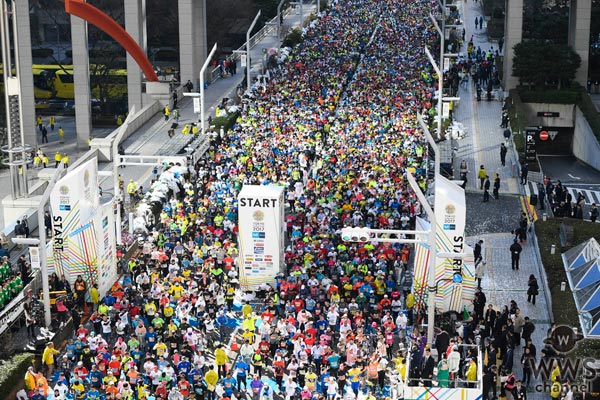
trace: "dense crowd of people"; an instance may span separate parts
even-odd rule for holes
[[[401,285],[403,274],[410,266],[410,247],[377,243],[344,243],[339,236],[340,228],[347,225],[395,229],[411,229],[422,208],[406,182],[406,171],[415,175],[423,191],[427,188],[427,146],[415,115],[430,113],[437,82],[422,48],[435,42],[435,34],[428,17],[429,1],[381,0],[338,0],[316,21],[305,28],[303,42],[292,50],[286,62],[270,70],[270,80],[245,99],[239,119],[230,133],[212,135],[209,152],[188,173],[177,176],[181,183],[169,196],[136,257],[127,263],[123,277],[104,298],[92,298],[90,322],[78,326],[63,355],[49,345],[42,356],[46,375],[32,370],[26,384],[32,399],[65,399],[70,393],[77,399],[214,399],[218,398],[299,399],[347,397],[371,399],[394,396],[407,378],[418,384],[449,386],[460,376],[470,387],[477,384],[477,347],[477,329],[469,323],[460,333],[443,333],[436,343],[438,358],[435,362],[424,334],[416,329],[415,296]],[[287,188],[285,272],[278,275],[276,285],[260,287],[256,298],[248,294],[240,298],[237,276],[237,194],[244,184],[277,184]],[[479,326],[476,314],[467,320]]]

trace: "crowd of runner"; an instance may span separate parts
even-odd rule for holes
[[[181,190],[173,191],[136,258],[129,261],[123,278],[105,298],[94,301],[88,324],[78,326],[63,355],[49,345],[42,356],[46,374],[29,370],[25,384],[35,400],[45,398],[107,399],[270,398],[303,399],[349,396],[372,399],[390,396],[395,384],[409,378],[428,386],[433,378],[432,360],[424,333],[411,329],[419,317],[412,312],[416,298],[400,284],[409,265],[411,248],[399,245],[343,243],[338,230],[347,225],[395,229],[410,229],[422,209],[407,184],[406,170],[414,174],[423,190],[427,189],[427,146],[415,115],[430,112],[437,82],[422,48],[435,42],[435,33],[428,18],[429,0],[334,0],[319,21],[306,28],[303,42],[292,51],[287,61],[270,71],[270,81],[253,92],[232,131],[212,137],[209,152],[181,181]],[[278,184],[287,188],[285,272],[278,277],[276,287],[261,287],[256,298],[238,293],[236,195],[244,184]],[[453,362],[452,373],[476,380],[476,352],[454,346],[454,337],[439,354],[442,387],[450,384],[445,351]],[[407,372],[408,352],[414,361]],[[472,330],[464,335],[474,342]]]

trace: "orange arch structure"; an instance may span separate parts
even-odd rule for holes
[[[145,53],[132,37],[115,21],[99,9],[87,3],[83,0],[65,0],[65,11],[69,14],[79,17],[94,25],[101,30],[109,35],[121,45],[133,58],[142,70],[148,81],[156,82],[158,79],[153,67]]]

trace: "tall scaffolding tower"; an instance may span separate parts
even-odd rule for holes
[[[13,199],[28,197],[27,173],[28,155],[32,147],[24,142],[22,103],[19,78],[18,74],[19,68],[19,52],[15,0],[0,0],[0,32],[3,68],[4,91],[6,111],[6,124],[7,144],[0,148],[7,156],[1,161],[10,168],[11,184],[11,191]]]

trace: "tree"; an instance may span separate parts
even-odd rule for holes
[[[146,25],[147,29],[148,44],[148,48],[153,47],[178,47],[179,33],[179,29],[187,29],[190,27],[180,27],[178,23],[178,6],[177,1],[151,0],[147,0],[147,21]],[[212,15],[207,13],[207,24]]]
[[[513,76],[518,77],[521,84],[525,84],[531,86],[542,89],[546,86],[556,86],[569,85],[574,78],[577,70],[581,64],[581,58],[570,46],[564,45],[557,45],[547,41],[535,40],[531,40],[521,42],[514,46],[515,56],[513,60]]]

